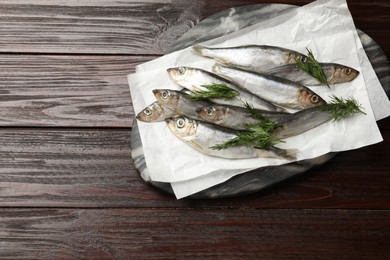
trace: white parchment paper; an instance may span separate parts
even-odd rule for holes
[[[306,53],[306,47],[310,48],[318,60],[325,62],[335,62],[344,64],[359,70],[361,74],[354,81],[334,86],[330,89],[326,87],[311,88],[327,101],[332,94],[341,97],[353,97],[359,101],[367,115],[359,115],[337,122],[325,124],[298,136],[286,139],[286,143],[278,146],[282,148],[293,148],[298,149],[298,160],[313,158],[332,151],[341,151],[353,149],[380,142],[382,138],[376,124],[376,119],[389,116],[390,104],[365,54],[358,37],[345,0],[320,0],[265,22],[244,29],[208,42],[203,45],[215,47],[232,46],[248,44],[261,44],[281,46]],[[144,150],[146,163],[152,180],[156,181],[171,182],[177,198],[186,196],[224,181],[235,175],[251,169],[271,165],[279,165],[288,161],[277,159],[265,159],[261,158],[240,160],[231,160],[207,156],[200,153],[181,141],[172,134],[164,122],[156,123],[146,123],[140,121],[138,125]],[[128,76],[130,89],[134,107],[136,114],[155,100],[151,90],[158,88],[181,89],[169,77],[166,72],[166,68],[186,65],[210,70],[214,61],[193,54],[190,47],[141,65],[137,67],[137,73]],[[367,86],[370,90],[370,94],[367,93]]]

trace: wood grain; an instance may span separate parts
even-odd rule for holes
[[[390,205],[390,195],[388,191],[390,184],[389,159],[390,129],[382,131],[385,141],[376,145],[342,153],[326,164],[310,171],[300,177],[292,179],[270,189],[250,195],[234,198],[210,200],[193,200],[185,199],[177,201],[173,196],[165,194],[144,183],[135,169],[131,157],[130,130],[93,129],[16,129],[0,129],[0,207],[83,207],[87,208],[102,207],[151,207],[156,208],[199,207],[238,208],[242,207],[259,208],[341,208],[389,209]],[[381,124],[388,125],[390,120],[388,119]]]
[[[147,61],[152,57],[106,56],[71,56],[59,55],[55,56],[45,55],[0,55],[0,126],[58,126],[91,127],[95,126],[102,127],[130,127],[134,116],[127,78],[127,74],[134,72],[134,66]]]
[[[217,12],[232,7],[241,5],[265,3],[280,3],[298,5],[303,5],[312,1],[306,0],[272,0],[260,1],[256,0],[234,1],[194,1],[190,0],[178,1],[167,1],[163,0],[145,1],[134,0],[130,1],[99,1],[95,0],[83,1],[72,0],[68,1],[56,0],[52,1],[30,0],[15,1],[4,0],[0,2],[0,52],[25,53],[94,53],[143,55],[144,54],[163,54],[172,43],[201,20]],[[389,42],[390,10],[387,0],[381,0],[373,2],[358,0],[349,0],[348,4],[357,26],[369,35],[374,31],[383,35],[377,39],[379,44],[384,47],[386,54],[390,56]]]
[[[229,0],[225,1],[159,0],[146,1],[134,0],[0,0],[0,259],[170,259],[174,258],[265,259],[389,259],[390,235],[390,162],[390,118],[378,122],[385,141],[368,147],[341,153],[325,164],[264,191],[240,197],[210,200],[176,200],[173,196],[161,192],[142,181],[132,162],[130,134],[134,115],[126,75],[134,71],[134,66],[163,55],[172,42],[203,19],[217,12],[234,6],[263,3],[307,4],[312,0]],[[357,27],[373,38],[390,58],[390,6],[387,1],[348,0],[348,4]]]
[[[131,127],[134,113],[126,74],[133,73],[136,65],[152,60],[156,56],[115,56],[109,55],[105,56],[87,55],[18,55],[2,54],[0,58],[0,126],[25,127],[46,127],[50,126],[69,127]]]
[[[256,211],[245,209],[227,211],[198,209],[189,210],[179,209],[168,210],[148,209],[104,209],[100,210],[68,209],[0,209],[0,248],[0,257],[10,259],[28,258],[33,259],[83,259],[87,258],[112,259],[129,259],[202,258],[235,259],[244,257],[246,259],[295,259],[310,258],[315,255],[315,259],[386,259],[390,242],[390,212],[357,210],[350,211],[338,210],[266,210]]]

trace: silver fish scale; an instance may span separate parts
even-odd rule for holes
[[[245,130],[245,125],[250,124],[257,124],[261,121],[257,118],[253,117],[253,115],[249,112],[247,108],[236,107],[232,106],[222,105],[214,105],[209,107],[205,107],[199,112],[198,112],[200,116],[204,121],[215,124],[232,129],[239,130]],[[291,114],[279,112],[269,112],[261,110],[255,110],[256,113],[274,122],[281,119],[282,117],[286,117]],[[208,109],[212,109],[212,113],[213,114],[209,115]]]
[[[216,73],[224,76],[235,82],[252,93],[261,97],[276,104],[289,107],[294,104],[298,104],[298,98],[303,86],[293,82],[281,79],[276,79],[275,77],[268,75],[263,75],[246,71],[219,65],[215,65],[213,69]]]
[[[212,58],[221,63],[226,65],[230,65],[253,71],[263,71],[272,67],[276,67],[290,63],[294,56],[305,56],[303,54],[290,50],[274,46],[260,45],[247,45],[249,46],[244,46],[225,48],[208,48],[200,46],[194,47],[195,51],[204,56]]]
[[[259,157],[268,158],[276,158],[293,159],[295,155],[295,151],[289,150],[285,150],[274,147],[272,147],[268,150],[258,149],[251,147],[242,146],[232,147],[220,150],[210,148],[213,147],[212,146],[223,143],[236,137],[235,132],[210,124],[185,118],[176,118],[168,121],[169,127],[173,134],[200,152],[212,156],[230,159],[246,159]],[[181,124],[179,129],[177,125],[177,120],[185,120],[185,125]],[[195,131],[193,130],[195,125]]]
[[[242,146],[229,148],[220,150],[209,148],[215,145],[223,143],[237,136],[234,133],[229,131],[223,131],[216,127],[211,126],[213,125],[197,122],[197,127],[196,134],[191,138],[190,144],[195,148],[208,155],[226,158],[235,159],[254,158],[259,156],[258,151],[260,150],[254,148]],[[195,143],[197,145],[191,144],[191,143]],[[198,149],[202,147],[202,150]]]
[[[323,84],[309,74],[303,70],[296,64],[288,64],[281,66],[277,67],[266,70],[265,73],[288,79],[299,83],[304,85],[313,86],[317,86]],[[334,63],[320,63],[326,77],[328,83],[335,84],[339,83],[343,83],[351,81],[358,76],[359,72],[354,69],[350,67]],[[350,70],[349,74],[344,73],[342,69],[348,69]]]
[[[186,76],[179,76],[177,77],[170,75],[178,84],[192,91],[208,91],[203,85],[214,84],[224,84],[229,87],[239,92],[239,96],[235,98],[231,99],[218,98],[212,99],[213,102],[219,104],[228,104],[243,107],[246,101],[254,107],[259,109],[263,109],[271,111],[276,111],[280,109],[269,102],[254,95],[248,91],[238,86],[229,80],[202,69],[187,67],[181,67],[186,69]],[[170,68],[174,70],[178,68],[176,68]]]

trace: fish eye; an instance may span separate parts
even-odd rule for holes
[[[185,124],[185,120],[183,118],[179,118],[178,120],[177,118],[176,124],[178,128],[183,128]]]
[[[319,97],[317,95],[313,95],[310,97],[310,101],[315,104],[316,103],[319,101]]]
[[[209,109],[208,107],[206,111],[208,116],[212,116],[214,112],[214,109],[211,107],[209,107]]]
[[[352,72],[351,68],[345,68],[344,71],[345,74],[348,75]]]
[[[150,108],[146,108],[144,111],[144,113],[146,116],[150,116],[152,114],[152,110]]]
[[[178,71],[180,74],[184,74],[186,70],[185,67],[180,67],[179,66]]]
[[[161,97],[164,99],[168,98],[169,94],[169,91],[165,90],[161,93]]]

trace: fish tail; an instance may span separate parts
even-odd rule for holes
[[[194,45],[192,48],[194,52],[195,53],[201,56],[210,57],[207,54],[207,48],[203,46],[199,45]]]
[[[277,112],[281,112],[291,114],[291,112],[289,112],[289,110],[283,107],[274,105],[278,108],[276,110]]]
[[[297,149],[286,149],[285,148],[284,153],[283,157],[286,159],[291,160],[296,160],[297,153]]]
[[[217,62],[223,65],[229,66],[231,63],[229,61],[217,56],[212,49],[199,45],[194,45],[192,48],[194,53],[201,56],[205,57],[212,58]]]

